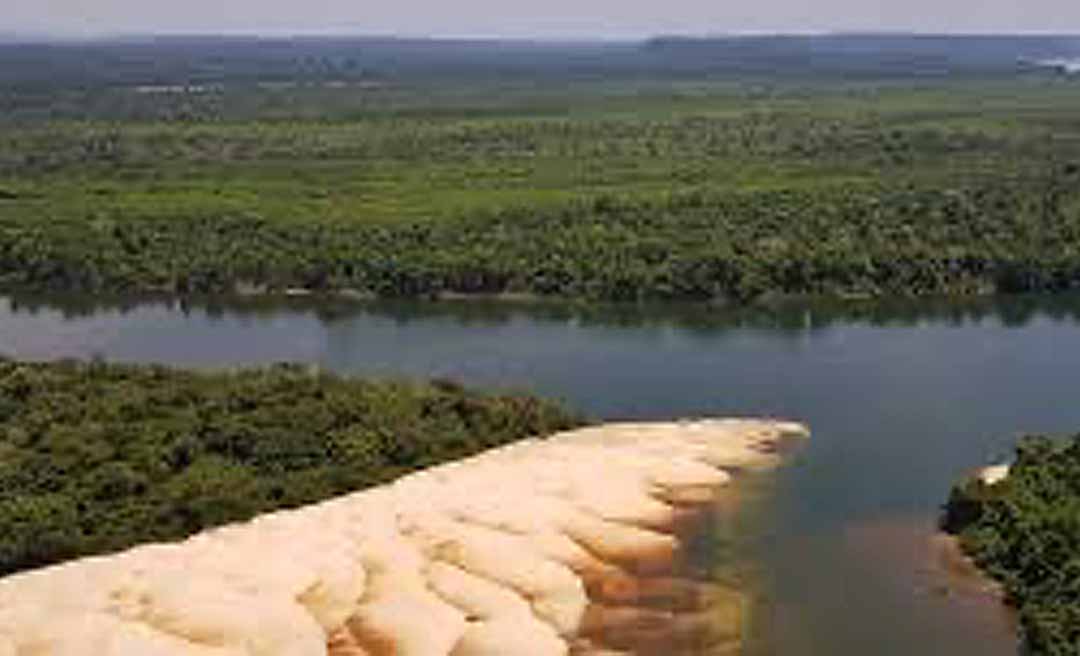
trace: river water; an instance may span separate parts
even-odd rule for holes
[[[212,367],[279,361],[306,361],[343,373],[451,378],[482,386],[528,391],[560,398],[597,419],[662,419],[701,415],[772,415],[806,421],[814,437],[770,482],[763,515],[750,539],[762,588],[747,650],[753,654],[814,655],[1017,654],[1013,629],[1001,606],[978,582],[957,574],[933,535],[934,519],[952,481],[972,468],[1006,458],[1020,433],[1080,430],[1080,299],[1071,297],[807,305],[739,312],[678,307],[650,308],[398,303],[350,304],[307,299],[188,302],[146,299],[0,299],[0,354],[29,359],[88,357]]]

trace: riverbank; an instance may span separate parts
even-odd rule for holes
[[[958,536],[959,544],[981,570],[1001,584],[1005,600],[1016,609],[1026,646],[1032,654],[1071,654],[1080,642],[1080,607],[1076,593],[1080,578],[1080,494],[1076,484],[1080,477],[1080,435],[1059,441],[1041,435],[1024,438],[1018,447],[1015,460],[1011,465],[987,468],[957,484],[951,492],[942,520],[944,529]]]
[[[94,644],[102,656],[133,650],[166,654],[315,654],[457,654],[589,654],[644,645],[669,647],[669,653],[706,646],[737,648],[746,604],[740,592],[678,577],[681,541],[694,516],[708,509],[733,476],[778,465],[788,442],[808,434],[800,424],[743,419],[673,423],[603,425],[521,442],[402,478],[393,484],[196,536],[183,543],[141,547],[115,556],[76,562],[0,580],[0,644],[9,649],[40,648],[50,654]],[[78,582],[80,596],[55,596]]]

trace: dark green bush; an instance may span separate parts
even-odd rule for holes
[[[579,424],[581,420],[554,404],[527,397],[480,394],[450,383],[371,382],[338,377],[291,365],[226,373],[197,373],[154,366],[129,366],[94,363],[31,364],[0,360],[0,488],[0,573],[5,574],[79,556],[117,550],[145,541],[178,539],[206,527],[249,518],[255,514],[313,502],[386,481],[409,471],[466,456],[531,435],[542,435]]]
[[[1071,656],[1080,652],[1080,435],[1060,443],[1045,437],[1029,437],[1017,448],[1017,458],[1006,481],[991,488],[974,480],[962,482],[953,489],[943,517],[944,528],[960,536],[961,545],[988,574],[1004,584],[1008,600],[1018,611],[1026,644],[1032,654],[1054,656]]]
[[[746,302],[765,294],[870,295],[1061,291],[1080,285],[1080,214],[1059,207],[1049,220],[1024,212],[1030,188],[1016,184],[995,187],[901,189],[865,188],[701,194],[691,203],[676,194],[669,198],[508,210],[467,220],[447,220],[434,224],[401,223],[388,226],[282,223],[247,217],[145,219],[123,222],[102,233],[80,222],[0,225],[0,287],[58,291],[164,291],[182,293],[228,293],[244,285],[273,290],[300,287],[315,291],[354,289],[386,297],[432,297],[443,293],[490,294],[513,292],[617,301],[673,299]]]

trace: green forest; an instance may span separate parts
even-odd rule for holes
[[[1080,647],[1080,434],[1064,441],[1038,436],[1026,438],[1018,447],[1015,461],[1006,480],[998,485],[988,486],[976,480],[965,481],[953,489],[943,517],[944,529],[959,535],[961,546],[984,571],[1004,585],[1007,601],[1017,609],[1025,642],[1031,653],[1058,656],[1074,655]]]
[[[308,504],[393,479],[411,471],[469,455],[528,436],[541,436],[581,424],[582,420],[559,405],[525,396],[479,394],[449,382],[377,382],[333,376],[305,366],[293,365],[215,373],[198,373],[157,366],[120,365],[97,362],[24,363],[0,361],[0,575],[87,555],[110,552],[145,542],[177,540],[207,527],[248,519],[259,513]]]
[[[357,296],[428,298],[462,295],[518,295],[618,301],[677,300],[742,303],[779,296],[874,296],[1056,291],[1080,286],[1080,88],[1072,77],[1016,69],[1014,49],[1046,47],[1052,40],[844,42],[814,70],[799,68],[797,53],[833,46],[798,40],[697,45],[675,41],[561,51],[522,45],[500,57],[490,44],[245,43],[161,44],[148,52],[101,47],[13,50],[0,120],[0,289],[27,291],[212,293],[347,292]],[[900,73],[896,52],[930,63],[953,60],[954,73]],[[51,77],[39,68],[51,56]]]

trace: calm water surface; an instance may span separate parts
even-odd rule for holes
[[[931,540],[934,517],[952,481],[972,467],[1003,459],[1020,432],[1080,430],[1080,300],[1073,298],[983,300],[960,305],[934,301],[791,308],[773,313],[733,313],[671,307],[651,309],[398,304],[348,305],[308,301],[181,304],[175,301],[78,301],[0,298],[0,353],[22,358],[90,357],[211,367],[299,359],[345,373],[456,378],[478,385],[526,390],[561,398],[597,418],[662,419],[692,415],[777,415],[809,422],[815,437],[771,483],[765,516],[752,540],[765,591],[755,620],[750,651],[756,654],[898,655],[1017,654],[1010,627],[996,601],[946,573]]]

